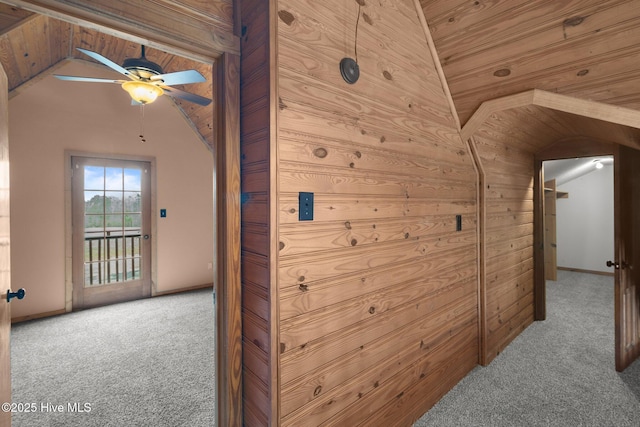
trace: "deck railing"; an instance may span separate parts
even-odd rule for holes
[[[85,229],[85,286],[99,285],[140,279],[140,244],[141,232],[139,227],[125,228]]]

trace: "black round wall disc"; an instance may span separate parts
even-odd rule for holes
[[[348,57],[344,57],[340,62],[340,71],[343,78],[347,83],[352,84],[356,82],[359,78],[359,67],[355,60]]]

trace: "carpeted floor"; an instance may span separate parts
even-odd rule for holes
[[[622,373],[615,372],[614,346],[613,277],[559,271],[558,282],[547,282],[547,321],[535,322],[518,337],[487,367],[477,367],[428,412],[415,423],[413,427],[442,426],[595,426],[640,427],[640,359]]]
[[[12,414],[13,427],[69,426],[214,426],[214,323],[212,289],[203,290],[130,302],[17,324],[12,327],[12,399],[23,412]]]
[[[13,325],[12,331],[12,367],[13,401],[36,411],[13,414],[13,427],[60,426],[214,426],[213,306],[211,289],[132,302]],[[621,374],[614,369],[613,278],[560,271],[558,282],[547,282],[548,321],[534,323],[487,367],[477,367],[413,426],[417,427],[432,426],[640,426],[640,360]],[[52,412],[62,404],[63,411]]]

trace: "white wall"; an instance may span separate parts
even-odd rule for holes
[[[559,267],[563,267],[602,272],[613,272],[613,268],[605,267],[606,260],[614,260],[614,196],[613,165],[605,164],[603,168],[589,173],[559,186],[557,190],[568,192],[570,196],[566,199],[558,199],[556,211],[557,231],[557,263]]]
[[[129,96],[116,84],[64,82],[47,75],[40,81],[19,91],[9,102],[9,143],[11,178],[11,194],[12,288],[26,288],[28,297],[11,307],[13,318],[65,309],[65,221],[67,213],[65,202],[65,150],[111,155],[142,156],[155,159],[156,167],[155,193],[152,197],[152,214],[156,232],[154,236],[154,291],[161,292],[212,283],[214,272],[207,267],[213,261],[213,156],[169,99],[164,97],[145,107],[144,124],[146,143],[140,143],[140,108],[131,106]],[[118,78],[118,74],[75,60],[56,70],[57,74]],[[158,218],[161,207],[167,209],[167,218]]]

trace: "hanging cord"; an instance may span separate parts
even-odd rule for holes
[[[141,104],[140,107],[140,132],[139,136],[142,143],[146,142],[146,140],[144,136],[144,104]]]
[[[358,63],[357,42],[359,21],[361,13],[361,7],[363,2],[364,4],[364,1],[358,0],[355,1],[358,3],[358,15],[355,28],[354,49],[354,51],[355,61],[357,65]]]

